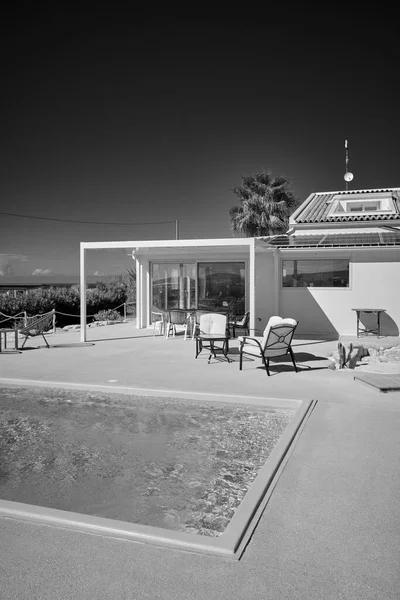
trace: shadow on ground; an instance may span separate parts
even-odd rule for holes
[[[295,352],[294,354],[297,367],[299,372],[306,371],[328,369],[330,362],[328,358],[323,356],[319,356],[311,353],[303,352]],[[289,355],[279,357],[270,360],[269,369],[270,367],[271,374],[277,374],[280,372],[293,371],[294,369]],[[260,369],[265,371],[265,367],[261,363],[261,359],[256,358],[254,359],[247,355],[243,355],[243,364],[252,362],[260,364],[254,365],[256,369]],[[228,356],[232,362],[239,362],[239,349],[235,348],[230,350]],[[325,365],[315,365],[315,363],[325,362]],[[273,373],[273,371],[278,371],[278,373]]]

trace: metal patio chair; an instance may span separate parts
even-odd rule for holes
[[[298,323],[295,319],[287,318],[284,319],[278,316],[274,316],[270,318],[262,336],[251,337],[245,336],[239,336],[239,352],[240,356],[239,369],[242,370],[242,362],[243,354],[261,358],[262,362],[266,369],[267,375],[270,376],[269,367],[269,360],[289,354],[292,360],[295,371],[298,372],[293,352],[291,346],[292,339]]]
[[[199,331],[195,334],[196,344],[196,359],[203,349],[203,348],[207,348],[210,352],[208,360],[209,364],[212,356],[217,359],[216,351],[223,354],[228,363],[232,361],[228,358],[229,346],[229,336],[228,319],[226,314],[213,312],[211,313],[205,313],[200,316],[200,320]]]
[[[190,311],[179,309],[168,311],[168,315],[167,320],[165,337],[168,339],[171,332],[174,338],[177,331],[177,326],[182,327],[184,331],[184,340],[188,339],[187,338],[187,333],[188,327],[190,323]]]
[[[153,309],[151,312],[151,321],[153,325],[153,337],[156,333],[157,330],[160,335],[164,335],[165,331],[165,325],[167,318],[167,312],[165,311]]]
[[[30,319],[26,326],[17,327],[18,333],[25,336],[21,349],[23,348],[27,340],[32,337],[42,336],[46,344],[47,348],[50,348],[44,334],[50,330],[53,326],[53,318],[55,311],[53,310],[50,312],[42,315],[38,317],[28,317],[28,321]]]
[[[249,326],[250,316],[250,311],[248,311],[242,316],[233,316],[229,322],[229,328],[232,329],[232,336],[235,337],[236,335],[236,330],[242,330],[246,336],[250,334]]]

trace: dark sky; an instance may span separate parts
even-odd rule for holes
[[[344,189],[344,140],[348,138],[352,189],[400,186],[397,145],[400,131],[399,102],[400,41],[397,20],[381,3],[371,3],[358,12],[322,7],[305,15],[303,6],[294,11],[287,4],[250,17],[174,17],[162,15],[124,14],[113,8],[78,13],[21,4],[3,14],[1,21],[1,64],[2,74],[0,211],[46,218],[125,223],[154,223],[150,225],[94,225],[0,216],[0,273],[7,274],[79,273],[79,241],[166,239],[175,237],[175,219],[179,220],[180,238],[231,237],[228,210],[237,203],[231,188],[241,183],[241,176],[263,170],[290,178],[297,196],[303,201],[312,192]],[[132,264],[123,251],[99,254],[91,259],[90,272],[118,273]]]

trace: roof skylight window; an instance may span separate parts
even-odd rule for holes
[[[351,215],[364,215],[367,213],[395,213],[392,196],[386,193],[355,193],[347,195],[337,193],[331,201],[331,206],[327,217]]]

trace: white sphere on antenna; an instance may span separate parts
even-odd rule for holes
[[[344,176],[345,181],[348,182],[352,181],[354,177],[354,176],[351,172],[347,172]]]

